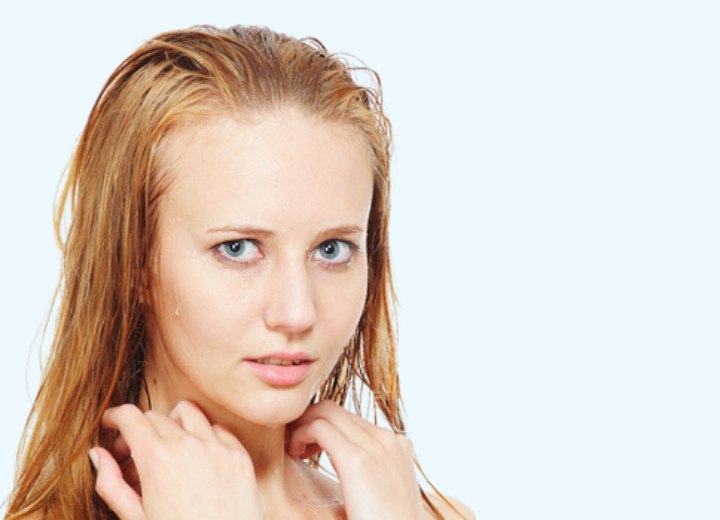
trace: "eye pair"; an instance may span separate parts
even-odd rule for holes
[[[315,259],[329,267],[340,266],[349,264],[355,253],[360,249],[357,245],[349,241],[337,239],[333,239],[324,242],[317,247],[315,251]],[[249,264],[263,257],[259,246],[253,239],[237,239],[220,243],[217,247],[220,254],[225,258],[232,262],[243,264]]]

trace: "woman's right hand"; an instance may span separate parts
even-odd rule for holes
[[[99,447],[92,448],[90,456],[97,471],[96,492],[122,520],[170,519],[175,520],[205,518],[258,520],[264,518],[252,462],[247,452],[236,437],[219,425],[211,425],[201,410],[193,402],[179,402],[169,416],[151,410],[144,413],[131,403],[108,409],[103,416],[102,423],[104,427],[118,430],[125,446],[134,463],[142,491],[142,496],[126,481],[116,458],[108,451]]]

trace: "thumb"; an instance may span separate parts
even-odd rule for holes
[[[97,493],[110,508],[114,512],[123,520],[144,520],[144,515],[141,497],[123,478],[122,472],[116,460],[106,449],[95,447],[89,451],[89,456],[97,473],[95,488]]]

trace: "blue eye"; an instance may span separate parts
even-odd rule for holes
[[[218,246],[218,249],[222,255],[233,260],[245,258],[250,261],[257,256],[257,247],[251,240],[245,239],[238,239],[224,242]]]
[[[346,241],[340,240],[330,240],[321,244],[317,249],[323,262],[330,264],[344,264],[350,261],[354,252],[358,250],[358,247]]]

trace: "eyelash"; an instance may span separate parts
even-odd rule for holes
[[[320,260],[319,262],[324,268],[331,269],[346,267],[350,265],[356,254],[360,251],[360,247],[353,242],[341,239],[330,239],[323,242],[314,249],[316,251],[328,243],[341,243],[346,245],[350,251],[347,260],[340,262],[333,262]],[[221,251],[224,245],[242,242],[247,242],[252,244],[259,249],[260,248],[256,240],[244,238],[225,241],[218,244],[213,248],[216,254],[224,261],[233,264],[243,266],[248,266],[256,262],[256,259],[248,261],[240,261],[234,260],[226,254]]]

